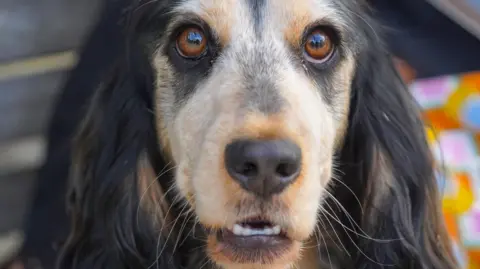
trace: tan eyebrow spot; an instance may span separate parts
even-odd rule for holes
[[[234,18],[227,12],[218,7],[214,7],[212,8],[206,9],[204,13],[199,16],[216,31],[218,35],[220,43],[224,46],[230,42],[231,31],[230,30],[233,24]]]
[[[305,29],[310,22],[310,15],[304,14],[302,15],[298,14],[295,19],[291,20],[287,26],[284,31],[285,40],[291,45],[295,48],[300,48],[302,39],[302,36]]]
[[[237,21],[238,12],[236,12],[238,4],[238,0],[186,0],[174,9],[180,14],[185,13],[192,13],[197,15],[217,33],[222,45],[229,44],[232,29]]]
[[[288,18],[284,30],[284,35],[285,39],[291,45],[298,49],[301,44],[301,39],[304,31],[307,26],[311,23],[313,19],[312,14],[312,7],[309,0],[297,0],[294,4],[290,1],[286,1],[290,3],[284,3],[281,9],[284,9],[283,13],[288,14]]]
[[[230,42],[231,32],[232,27],[234,26],[237,19],[235,9],[236,4],[236,0],[200,0],[200,5],[201,9],[199,15],[210,27],[216,31],[219,37],[221,44],[224,45],[228,44]]]

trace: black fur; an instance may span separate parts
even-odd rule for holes
[[[342,180],[352,191],[346,189],[343,185],[338,185],[333,193],[360,226],[352,225],[343,212],[337,212],[341,217],[342,223],[351,229],[344,230],[344,239],[348,252],[352,254],[349,264],[339,268],[446,268],[455,268],[439,211],[439,198],[437,194],[437,184],[432,166],[433,162],[426,140],[423,123],[419,116],[419,110],[413,98],[397,73],[391,59],[379,40],[367,30],[369,49],[360,56],[351,98],[351,109],[349,117],[349,125],[344,145],[339,155]],[[382,177],[376,164],[382,154],[392,173],[392,183],[381,193],[367,189],[367,185],[374,187],[387,179]],[[353,196],[352,192],[362,201],[361,206]],[[376,239],[371,241],[366,236]]]
[[[149,158],[155,161],[156,167],[165,168],[166,164],[157,152],[147,150],[158,148],[152,114],[153,74],[146,52],[151,52],[152,47],[146,46],[150,31],[137,32],[138,28],[132,28],[126,33],[129,38],[124,58],[119,59],[110,79],[97,93],[92,101],[91,108],[75,143],[74,161],[74,176],[68,200],[69,204],[69,213],[72,217],[72,231],[60,256],[58,267],[71,269],[92,268],[161,268],[183,268],[195,253],[189,253],[184,249],[191,241],[181,246],[173,254],[173,237],[168,244],[164,244],[167,240],[158,234],[159,227],[153,227],[147,212],[138,212],[140,199],[135,181],[137,161],[141,153],[147,151]],[[130,18],[129,24],[137,23],[140,28],[147,20],[149,26],[162,24],[147,16],[136,22],[134,17]],[[158,181],[166,187],[172,178],[172,173],[166,173]],[[157,250],[165,245],[162,256],[157,257]],[[141,8],[152,8],[147,6],[139,7],[132,12],[142,12]]]
[[[358,31],[367,41],[366,50],[359,52],[356,75],[352,86],[349,124],[343,147],[337,154],[341,172],[337,173],[344,185],[336,183],[331,192],[346,210],[341,210],[332,199],[327,201],[330,215],[336,214],[344,226],[335,227],[339,238],[332,238],[340,247],[320,248],[322,256],[329,255],[328,264],[334,268],[353,269],[393,268],[400,269],[451,269],[455,267],[438,208],[437,193],[431,160],[418,110],[411,96],[396,72],[388,54],[373,29],[373,22],[358,20]],[[149,58],[154,48],[152,36],[161,34],[166,19],[163,15],[171,3],[167,1],[146,1],[155,3],[157,10],[147,4],[133,10],[127,50],[115,69],[110,81],[97,92],[86,120],[76,141],[74,178],[69,203],[73,227],[59,261],[59,269],[87,269],[113,268],[117,269],[156,268],[200,268],[206,259],[197,236],[188,235],[189,228],[174,231],[175,236],[167,240],[152,224],[150,215],[139,210],[140,199],[136,183],[137,162],[143,152],[147,153],[158,174],[166,164],[158,150],[160,146],[157,139],[152,111],[153,79]],[[378,164],[380,158],[391,168],[391,179],[382,178]],[[158,180],[164,189],[168,189],[173,173],[165,173]],[[376,187],[386,182],[391,183],[380,193]],[[158,256],[158,246],[165,246],[162,255]],[[180,215],[179,208],[173,208],[173,215]],[[172,195],[166,199],[175,205]],[[357,202],[354,195],[358,197],[362,205]],[[182,242],[175,249],[176,241]]]

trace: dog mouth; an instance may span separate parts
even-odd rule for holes
[[[239,224],[235,224],[233,228],[232,233],[237,236],[279,236],[281,232],[281,228],[280,225],[275,225],[271,222],[259,220],[260,221],[251,221],[243,222]]]
[[[219,246],[218,250],[231,260],[238,263],[268,263],[287,252],[293,241],[289,238],[280,225],[268,220],[257,217],[235,223],[232,229],[222,229],[218,231],[216,235]]]

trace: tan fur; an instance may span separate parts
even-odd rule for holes
[[[213,236],[207,240],[210,258],[227,269],[246,268],[282,269],[292,265],[298,259],[303,242],[309,239],[314,230],[317,215],[325,188],[330,179],[333,162],[332,158],[336,145],[345,131],[349,89],[354,70],[353,56],[348,55],[347,60],[338,65],[333,79],[336,83],[335,88],[341,93],[335,103],[337,115],[328,108],[320,93],[325,85],[316,85],[302,69],[297,69],[287,59],[288,44],[299,44],[304,28],[309,24],[321,19],[338,20],[328,0],[267,0],[265,19],[264,44],[259,44],[245,1],[223,0],[188,0],[175,9],[177,13],[194,13],[201,17],[219,34],[222,45],[229,46],[215,64],[211,73],[196,89],[192,97],[179,108],[172,107],[174,96],[171,84],[173,70],[166,57],[158,53],[153,62],[157,73],[156,112],[160,139],[176,165],[176,187],[189,202],[202,224],[211,228],[230,228],[241,219],[263,213],[286,229],[290,237],[296,241],[290,252],[278,259],[278,265],[234,265],[215,252],[216,242]],[[237,138],[258,138],[262,139],[283,138],[292,140],[299,145],[302,151],[302,170],[298,180],[282,193],[276,196],[268,203],[261,203],[251,194],[244,191],[226,172],[223,156],[226,145]],[[270,115],[258,112],[257,107],[262,100],[247,104],[248,99],[238,64],[232,55],[243,48],[251,52],[255,48],[272,48],[281,68],[277,68],[275,80],[279,95],[286,101],[280,112]]]
[[[203,0],[201,1],[187,1],[177,8],[176,12],[194,13],[204,20],[210,27],[216,31],[222,45],[227,45],[231,38],[231,32],[232,26],[238,23],[234,10],[240,1],[230,0]]]
[[[165,231],[168,235],[168,230],[164,225],[171,222],[171,218],[167,214],[169,206],[164,196],[164,192],[158,182],[154,171],[145,154],[139,159],[137,166],[138,175],[137,179],[138,189],[138,194],[140,198],[140,203],[141,209],[145,211],[148,215],[154,216],[154,225],[163,227],[162,231]]]
[[[393,187],[393,180],[394,178],[392,173],[391,164],[387,160],[387,158],[384,154],[380,149],[376,149],[374,153],[372,167],[372,175],[369,176],[380,179],[382,180],[369,181],[369,183],[366,187],[366,193],[365,197],[371,197],[371,199],[367,199],[362,202],[362,208],[373,207],[377,207],[381,205],[384,201],[388,199],[388,195],[390,191]],[[369,217],[371,218],[363,220],[368,222],[378,217],[375,213]],[[381,195],[372,195],[375,193],[385,194],[385,196]]]

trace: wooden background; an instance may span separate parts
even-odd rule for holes
[[[0,0],[0,7],[0,263],[16,250],[22,239],[21,227],[35,181],[36,170],[43,164],[45,144],[44,134],[47,126],[52,106],[58,93],[70,70],[75,64],[77,51],[97,17],[99,6],[99,0]]]

